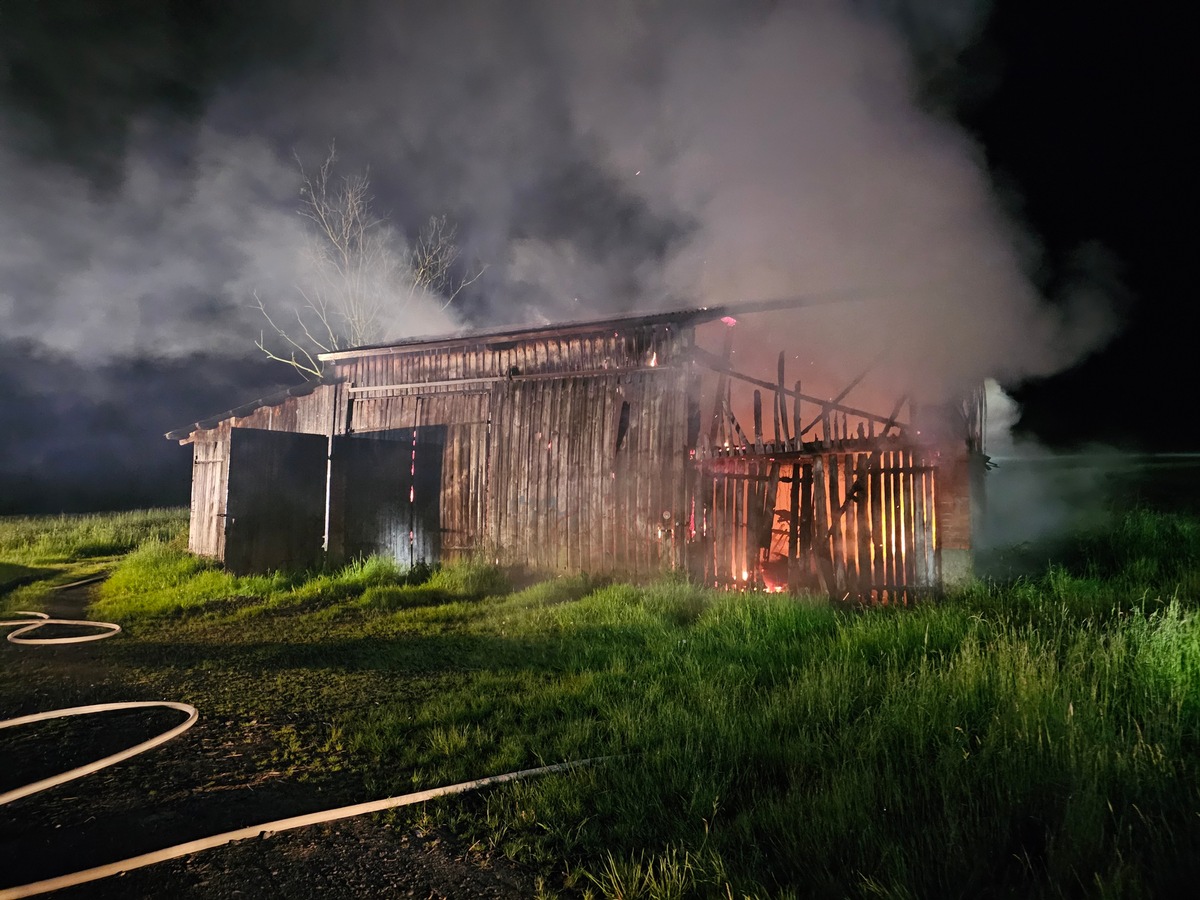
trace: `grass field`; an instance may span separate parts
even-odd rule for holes
[[[28,517],[22,516],[0,517],[0,609],[14,608],[14,604],[32,601],[50,586],[92,575],[111,567],[120,557],[149,540],[168,542],[179,548],[186,547],[187,509],[154,509],[116,513]],[[30,586],[19,593],[11,591],[12,586],[30,582]]]
[[[528,864],[544,874],[546,894],[608,897],[1122,897],[1186,895],[1200,874],[1200,522],[1186,515],[1133,511],[1076,541],[1072,554],[1043,574],[1002,585],[982,583],[911,610],[837,610],[824,601],[762,594],[720,594],[669,579],[643,588],[572,576],[513,591],[500,571],[481,565],[408,573],[378,559],[314,577],[234,578],[182,551],[177,514],[125,524],[126,547],[110,536],[95,542],[122,556],[90,615],[124,624],[128,635],[105,649],[127,674],[213,716],[274,723],[269,765],[301,780],[336,770],[353,773],[373,796],[397,793],[560,760],[606,757],[605,763],[399,814],[421,824],[437,822]],[[0,520],[0,558],[25,565],[91,558],[55,519],[39,538],[36,520]]]

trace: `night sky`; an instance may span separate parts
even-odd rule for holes
[[[487,268],[445,315],[435,301],[411,303],[390,327],[391,336],[850,290],[863,299],[818,321],[801,320],[835,379],[856,366],[851,347],[873,354],[892,340],[890,376],[932,389],[994,375],[1023,406],[1018,431],[1056,449],[1200,450],[1183,261],[1192,239],[1190,141],[1182,136],[1193,105],[1182,43],[1188,30],[1164,11],[1079,3],[879,2],[403,2],[6,0],[0,4],[0,513],[90,510],[187,503],[191,456],[162,433],[298,380],[259,354],[255,297],[286,311],[302,278],[298,162],[318,164],[334,140],[345,172],[369,168],[376,204],[400,242],[432,214],[456,221],[465,257]]]

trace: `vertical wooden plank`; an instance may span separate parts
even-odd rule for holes
[[[759,556],[758,545],[761,529],[762,509],[763,505],[762,496],[765,486],[763,480],[763,460],[757,457],[750,461],[746,494],[747,499],[746,512],[746,539],[743,564],[744,580],[747,584],[753,586],[757,581],[758,560]]]
[[[780,351],[777,364],[776,413],[776,429],[775,442],[777,448],[789,448],[791,443],[791,435],[788,420],[788,406],[785,392],[785,351]]]
[[[590,467],[590,448],[586,425],[594,418],[588,402],[588,383],[591,378],[576,378],[573,389],[575,395],[574,408],[570,425],[573,447],[570,466],[568,472],[572,494],[572,508],[575,518],[576,566],[579,571],[596,571],[589,556],[588,533],[591,527],[589,519],[588,494],[596,478]],[[582,345],[577,345],[577,351],[582,352]]]
[[[609,423],[612,417],[609,401],[612,390],[608,377],[601,379],[589,379],[589,394],[591,401],[591,450],[593,459],[592,466],[595,473],[592,491],[592,503],[591,540],[596,571],[605,572],[613,571],[615,563],[614,555],[615,549],[610,543],[614,496],[612,453],[607,443]]]
[[[914,582],[921,587],[928,587],[930,583],[927,562],[927,529],[925,509],[925,473],[921,471],[914,471],[913,507],[914,529],[914,561],[915,571]]]
[[[842,475],[837,454],[829,454],[826,462],[829,476],[830,540],[836,591],[840,595],[845,593],[847,582],[844,547],[844,519],[841,511],[842,497]]]
[[[883,546],[883,477],[880,472],[881,464],[880,455],[877,451],[871,458],[871,547],[875,562],[874,569],[874,580],[876,589],[881,590],[887,582],[887,571],[884,565]]]
[[[647,380],[645,376],[635,375],[630,377],[630,390],[633,401],[630,418],[630,489],[629,507],[632,517],[632,524],[628,534],[630,545],[629,550],[633,569],[639,578],[647,576],[650,554],[650,518],[649,507],[652,497],[647,479],[651,453],[651,442],[654,432],[654,401],[647,391]]]
[[[845,587],[848,592],[857,593],[859,578],[857,563],[857,505],[853,498],[855,482],[854,454],[845,454],[842,459],[841,468],[844,493],[843,503],[845,510],[841,517],[842,525],[846,579]]]
[[[915,564],[915,537],[916,531],[914,519],[915,504],[914,499],[915,494],[914,477],[914,454],[910,451],[906,450],[903,455],[906,472],[904,479],[905,527],[906,538],[905,555],[905,582],[910,588],[917,584]]]
[[[493,468],[496,479],[498,532],[502,552],[507,562],[514,561],[517,553],[516,515],[517,477],[514,470],[517,450],[517,436],[521,411],[515,397],[516,385],[511,382],[502,382],[499,388],[498,415],[494,423],[492,441],[492,454],[495,464]]]
[[[903,486],[903,459],[900,451],[890,451],[891,460],[893,543],[893,561],[894,583],[897,587],[897,603],[903,600],[903,590],[906,580],[904,554],[905,534]]]
[[[791,481],[789,495],[788,542],[788,591],[794,593],[800,589],[799,552],[800,548],[799,541],[801,510],[801,491],[802,469],[798,463],[794,463],[790,466],[791,472]]]
[[[493,501],[493,483],[490,452],[492,424],[494,415],[496,395],[494,389],[480,394],[480,424],[477,429],[475,443],[475,457],[482,462],[478,473],[475,512],[475,519],[477,524],[476,539],[476,546],[492,550],[488,545],[494,543],[495,533],[487,530],[488,519]]]
[[[795,443],[795,449],[800,450],[802,442],[801,431],[802,427],[801,418],[801,402],[799,398],[801,391],[801,380],[796,380],[794,387],[795,395],[793,398],[793,432]]]
[[[733,501],[733,494],[724,470],[713,468],[713,516],[708,525],[713,537],[713,564],[718,586],[729,586],[732,567],[733,525],[732,517]]]
[[[872,576],[871,551],[871,528],[869,510],[869,467],[871,455],[867,453],[859,453],[856,460],[856,483],[858,487],[858,496],[854,505],[857,533],[858,593],[866,600],[870,599]]]
[[[540,466],[542,455],[536,452],[538,442],[537,435],[540,429],[543,406],[540,401],[545,382],[535,381],[520,382],[524,425],[522,433],[521,453],[519,458],[521,487],[519,498],[521,503],[521,528],[523,539],[523,560],[527,562],[537,560],[539,537],[538,526],[540,517],[537,505]],[[531,365],[534,365],[532,348],[526,345]]]
[[[889,586],[889,600],[895,603],[895,589],[900,579],[897,574],[896,557],[896,504],[893,454],[890,450],[882,453],[884,498],[883,510],[885,553],[885,581]]]
[[[559,540],[558,565],[560,569],[572,569],[576,554],[572,543],[576,529],[575,512],[572,507],[573,496],[570,483],[574,442],[571,432],[571,425],[574,403],[574,378],[568,378],[559,383],[562,396],[555,424],[554,445],[555,499],[561,533]],[[566,348],[560,348],[560,352],[566,352]]]
[[[549,565],[561,571],[568,567],[569,527],[569,510],[563,477],[567,445],[563,419],[569,408],[569,384],[564,380],[556,379],[554,383],[554,400],[547,438],[549,493],[548,504],[552,511],[551,524],[554,546]],[[560,352],[556,342],[554,349],[556,356]]]
[[[764,453],[763,436],[762,398],[760,390],[756,389],[753,392],[753,414],[754,436],[754,449],[756,453],[760,454]]]
[[[536,569],[544,569],[547,539],[545,493],[545,466],[546,460],[545,443],[546,415],[551,393],[548,382],[538,380],[523,383],[528,390],[530,418],[527,449],[524,458],[524,467],[527,477],[525,496],[527,547],[525,558],[527,564]],[[532,342],[531,350],[536,368],[537,342]]]
[[[815,477],[812,461],[801,464],[800,525],[798,535],[798,563],[803,577],[810,581],[812,576],[816,574],[816,565],[814,551],[815,508],[814,489]]]
[[[597,565],[597,557],[593,549],[599,527],[594,520],[594,505],[600,482],[600,474],[595,465],[595,449],[594,424],[597,418],[595,406],[595,377],[580,378],[577,388],[579,395],[579,403],[573,428],[579,440],[578,464],[572,471],[573,483],[576,487],[579,524],[580,565],[585,571],[593,573],[600,571]],[[586,349],[586,344],[581,344],[581,352]]]
[[[764,551],[758,555],[764,564],[770,564],[772,549],[774,543],[775,511],[778,501],[781,472],[781,464],[776,460],[770,460],[768,476],[763,497],[762,524],[762,532],[758,543]]]
[[[836,589],[835,573],[829,537],[829,510],[827,502],[827,476],[824,456],[819,455],[814,458],[812,466],[813,500],[814,515],[813,526],[813,552],[817,575],[822,588],[828,595],[833,596]]]
[[[703,552],[703,583],[711,587],[717,580],[717,539],[710,526],[718,503],[718,483],[711,470],[705,466],[701,466],[698,482],[698,495],[703,498],[697,504],[696,514],[697,518],[696,526],[698,534],[702,539],[699,545]],[[707,519],[703,515],[703,509],[708,509]]]

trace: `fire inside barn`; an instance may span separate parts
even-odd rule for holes
[[[850,387],[830,399],[803,393],[799,382],[787,380],[782,352],[773,380],[735,370],[732,360],[733,327],[709,350],[697,341],[697,331],[771,306],[708,308],[411,340],[323,355],[326,377],[166,435],[194,448],[189,549],[240,573],[302,568],[379,553],[406,564],[478,557],[539,572],[590,572],[643,580],[670,571],[722,588],[822,593],[865,602],[902,602],[970,575],[973,520],[982,493],[982,390],[948,405],[921,406],[905,395],[880,412],[846,403]]]

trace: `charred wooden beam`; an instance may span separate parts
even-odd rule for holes
[[[791,440],[791,434],[789,429],[785,382],[785,351],[780,351],[777,364],[777,383],[775,393],[775,440],[777,445],[780,440],[782,425],[782,437],[785,443],[790,444]]]
[[[723,426],[723,418],[722,411],[725,398],[728,375],[722,374],[718,379],[714,401],[714,406],[708,440],[709,447],[718,444],[718,435]],[[728,366],[732,353],[733,334],[732,329],[726,329],[724,336],[722,351],[723,366]]]
[[[698,347],[693,347],[691,351],[695,362],[723,375],[772,391],[776,389],[776,384],[734,370],[715,355]],[[785,393],[794,398],[820,405],[830,412],[839,412],[881,423],[891,422],[894,427],[907,428],[908,424],[893,421],[884,415],[826,400],[794,390],[789,391],[785,389]]]

